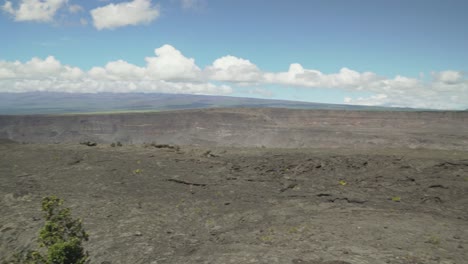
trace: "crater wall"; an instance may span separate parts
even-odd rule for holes
[[[400,112],[366,111],[316,110],[302,110],[267,108],[254,109],[244,108],[189,110],[146,113],[130,113],[108,114],[0,116],[0,139],[6,139],[18,142],[39,143],[76,143],[86,140],[91,140],[100,143],[109,143],[118,141],[129,144],[138,144],[152,142],[187,145],[252,147],[259,146],[285,148],[318,147],[340,148],[367,147],[391,147],[468,150],[468,112]]]

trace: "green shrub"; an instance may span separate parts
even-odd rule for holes
[[[62,208],[63,201],[55,196],[49,196],[42,199],[42,211],[44,212],[45,224],[40,230],[38,240],[40,249],[34,251],[30,251],[22,257],[19,253],[14,256],[13,260],[6,263],[45,264],[83,264],[87,262],[88,258],[88,254],[83,248],[82,243],[88,240],[88,234],[84,231],[81,219],[72,219],[70,208]]]

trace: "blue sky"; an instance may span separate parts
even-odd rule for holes
[[[79,92],[96,92],[103,91],[126,92],[131,91],[218,94],[338,103],[460,109],[468,108],[468,15],[468,1],[381,1],[349,0],[305,1],[229,0],[224,1],[204,0],[140,0],[114,1],[35,0],[5,1],[1,0],[0,33],[4,40],[0,42],[0,91],[13,92],[37,90]],[[147,57],[157,58],[149,63]],[[155,49],[160,49],[160,55],[155,54]],[[75,73],[70,77],[71,68]]]

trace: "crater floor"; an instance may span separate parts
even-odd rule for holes
[[[468,153],[463,151],[389,149],[307,149],[233,148],[222,147],[204,148],[187,147],[173,148],[158,148],[140,145],[117,147],[101,144],[95,147],[72,144],[20,144],[2,143],[0,150],[0,262],[15,252],[36,246],[37,233],[43,222],[40,210],[41,197],[53,194],[63,198],[66,206],[71,207],[74,216],[82,218],[91,238],[85,245],[90,254],[92,263],[243,263],[367,263],[371,264],[388,263],[466,263],[468,256]]]

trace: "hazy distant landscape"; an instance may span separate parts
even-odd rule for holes
[[[271,107],[276,108],[338,110],[364,110],[397,111],[413,111],[421,109],[381,107],[369,106],[329,104],[294,101],[265,99],[245,98],[226,96],[190,95],[186,94],[130,93],[99,93],[95,94],[71,93],[37,92],[29,93],[0,93],[0,114],[14,115],[49,114],[92,113],[132,112],[161,111],[189,109],[220,108],[232,107],[259,108]]]

